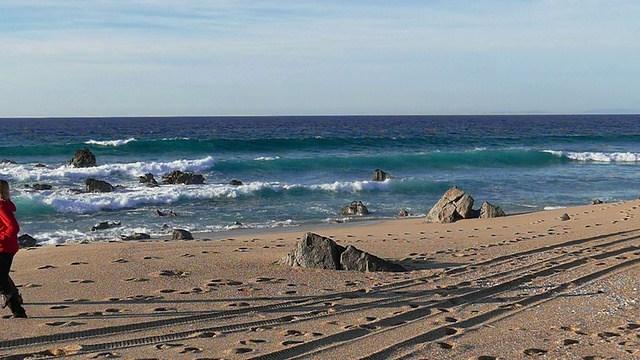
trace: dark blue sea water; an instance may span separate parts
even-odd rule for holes
[[[0,157],[17,162],[0,164],[0,177],[10,182],[22,230],[44,243],[61,243],[83,239],[110,240],[134,232],[145,232],[155,236],[169,234],[173,228],[183,228],[192,232],[229,231],[239,228],[274,228],[327,223],[337,219],[351,221],[395,218],[402,208],[417,216],[424,216],[448,188],[457,185],[476,199],[476,209],[485,201],[498,205],[508,213],[513,213],[587,204],[597,197],[607,202],[636,199],[640,193],[640,115],[532,116],[386,116],[274,117],[181,117],[34,119],[0,119]],[[152,189],[138,182],[140,174],[151,173],[158,179],[173,169],[201,174],[207,179],[204,185],[165,185]],[[84,187],[85,178],[95,178],[124,187],[114,192],[99,194],[72,194],[68,189]],[[75,151],[87,146],[97,157],[98,167],[80,169],[67,166]],[[373,214],[367,217],[346,219],[339,215],[339,210],[353,200],[362,201]],[[90,231],[92,226],[102,221],[121,221],[121,227],[102,231]],[[395,176],[384,182],[370,181],[377,167]],[[32,191],[24,186],[36,184],[52,184],[52,190]],[[170,218],[156,216],[156,209],[176,212],[179,216]],[[242,186],[228,185],[233,178],[242,181]]]

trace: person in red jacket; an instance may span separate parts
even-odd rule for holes
[[[9,275],[14,256],[19,250],[18,239],[19,225],[14,214],[16,207],[10,199],[10,191],[9,184],[4,180],[0,180],[0,292],[5,299],[3,307],[9,306],[13,314],[13,317],[20,318],[26,318],[27,316],[22,304],[23,300],[16,287]]]

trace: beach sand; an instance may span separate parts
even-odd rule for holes
[[[426,224],[423,217],[364,224],[347,223],[310,230],[346,246],[350,244],[379,257],[401,263],[411,271],[396,273],[337,271],[289,267],[276,264],[304,234],[307,229],[290,229],[279,232],[207,234],[190,241],[151,240],[80,244],[23,249],[15,257],[12,276],[24,298],[29,319],[1,319],[0,355],[16,359],[64,356],[71,358],[175,359],[445,359],[640,359],[640,218],[640,200],[545,211],[490,219],[462,220],[452,224]],[[571,219],[560,219],[565,212]]]

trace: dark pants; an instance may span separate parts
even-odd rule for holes
[[[14,254],[0,253],[0,293],[5,297],[5,304],[9,306],[14,315],[26,316],[24,308],[22,306],[22,299],[15,285],[9,275],[10,269],[14,258]]]

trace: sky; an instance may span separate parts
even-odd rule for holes
[[[401,114],[616,113],[640,113],[640,0],[388,0],[326,0],[322,1],[282,0],[233,1],[229,0],[98,0],[0,0],[0,117],[55,116],[236,115]]]

